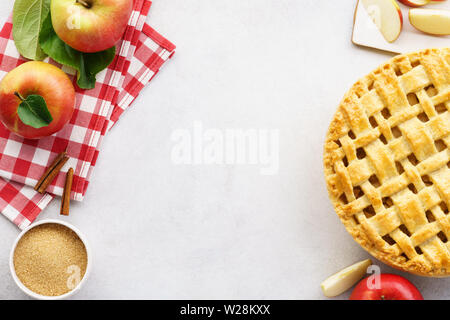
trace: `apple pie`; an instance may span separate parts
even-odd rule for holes
[[[358,243],[376,258],[396,268],[416,274],[437,277],[450,275],[450,217],[449,213],[450,201],[450,93],[450,48],[438,49],[428,49],[395,57],[355,83],[344,97],[330,125],[326,139],[324,153],[324,167],[327,186],[335,210],[348,231]]]

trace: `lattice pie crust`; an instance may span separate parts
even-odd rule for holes
[[[429,49],[395,57],[353,85],[342,101],[330,125],[325,144],[324,163],[328,191],[337,213],[347,229],[357,242],[378,259],[392,266],[415,274],[431,276],[450,276],[450,217],[449,213],[450,201],[450,112],[450,48],[440,49]]]

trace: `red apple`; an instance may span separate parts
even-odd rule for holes
[[[133,0],[51,0],[51,14],[53,27],[58,37],[71,47],[79,51],[89,53],[101,51],[111,48],[120,40],[125,30],[132,11]]]
[[[392,274],[379,274],[378,284],[375,285],[366,278],[360,281],[353,291],[350,297],[350,300],[423,300],[423,297],[416,287],[409,281],[403,277]]]
[[[0,84],[0,121],[11,131],[24,138],[35,139],[50,135],[62,129],[64,125],[70,121],[75,107],[75,89],[70,79],[62,70],[55,66],[44,62],[36,61],[32,61],[22,64],[8,73],[3,79]],[[27,101],[36,96],[42,97],[45,102],[46,108],[51,115],[45,124],[37,125],[27,125],[22,121],[29,122],[19,110],[19,106],[23,103],[23,100]]]

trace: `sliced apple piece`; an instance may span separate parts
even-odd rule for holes
[[[407,6],[415,8],[423,6],[429,3],[430,3],[431,0],[399,0],[402,4],[407,5]]]
[[[321,287],[325,296],[330,297],[334,297],[339,295],[343,293],[349,289],[359,281],[363,278],[367,271],[367,269],[373,262],[369,259],[356,263],[342,270],[328,278],[322,282]]]
[[[395,0],[361,0],[366,10],[384,37],[388,42],[394,42],[399,36],[401,32],[403,24],[403,18],[401,10],[399,6]]]
[[[450,11],[446,10],[430,9],[411,9],[409,12],[409,20],[411,24],[417,29],[423,32],[434,35],[450,35]]]

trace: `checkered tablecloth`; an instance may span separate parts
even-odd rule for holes
[[[0,211],[18,226],[22,228],[30,224],[52,199],[54,195],[62,195],[66,171],[71,167],[75,168],[75,173],[71,197],[76,200],[82,200],[87,188],[99,152],[99,148],[104,136],[163,65],[174,54],[175,46],[145,23],[151,2],[147,0],[135,0],[133,12],[123,39],[117,46],[116,56],[112,64],[98,76],[95,90],[81,90],[76,85],[77,99],[75,111],[70,123],[54,135],[38,140],[28,140],[18,137],[0,125]],[[12,37],[12,26],[10,18],[0,33],[0,77],[25,61],[16,50]],[[41,195],[32,188],[56,155],[67,148],[70,159],[48,190],[49,194]],[[46,61],[62,68],[76,82],[74,70],[59,65],[50,59]]]

